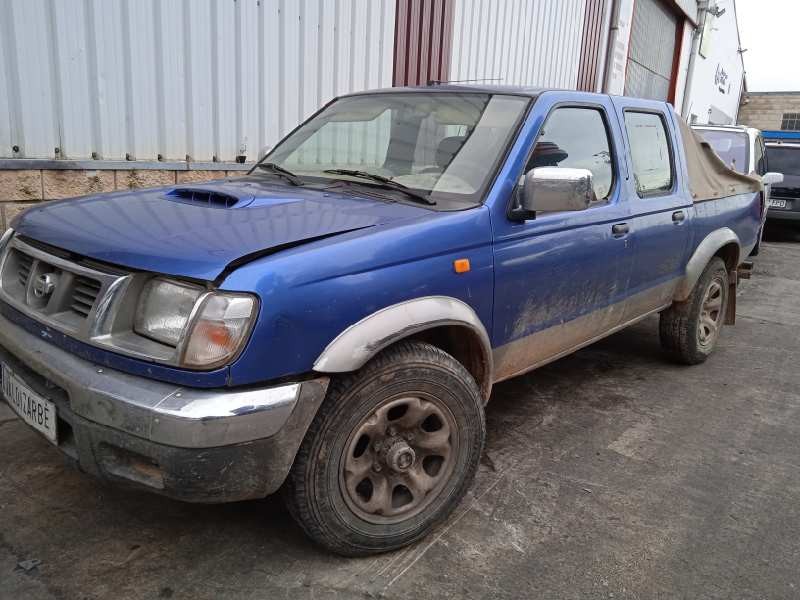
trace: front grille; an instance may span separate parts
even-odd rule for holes
[[[71,310],[83,318],[87,318],[95,304],[101,289],[101,282],[82,276],[77,276],[74,281],[72,295],[72,302],[70,306]]]
[[[128,273],[103,268],[93,263],[72,259],[69,254],[60,255],[28,243],[18,238],[13,238],[0,257],[0,300],[29,316],[61,331],[82,338],[96,331],[91,314],[107,304],[102,304],[112,285],[129,277]]]
[[[771,197],[776,197],[789,199],[793,199],[800,198],[800,188],[773,187],[771,191]]]
[[[33,265],[33,258],[25,254],[19,253],[19,263],[17,271],[18,273],[18,281],[24,290],[27,286]]]

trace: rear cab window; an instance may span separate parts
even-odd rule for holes
[[[626,130],[629,142],[635,184],[638,195],[643,198],[667,194],[672,190],[674,180],[673,153],[663,114],[633,110],[625,110],[624,117]]]

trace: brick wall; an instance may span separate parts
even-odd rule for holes
[[[793,112],[800,113],[800,92],[792,93],[751,93],[744,95],[738,118],[738,123],[766,130],[781,130],[782,114]]]
[[[8,227],[13,217],[23,210],[45,201],[119,190],[161,186],[184,182],[197,182],[230,176],[241,175],[244,171],[206,170],[168,170],[152,169],[130,170],[54,170],[26,169],[24,170],[0,170],[0,234]]]

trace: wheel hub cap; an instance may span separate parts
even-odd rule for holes
[[[412,467],[416,460],[416,454],[413,449],[403,440],[394,440],[387,452],[385,461],[388,466],[396,472],[403,472],[407,471]]]
[[[405,397],[389,399],[364,418],[352,431],[343,450],[339,477],[343,498],[350,509],[361,518],[369,522],[383,524],[403,521],[419,513],[436,498],[452,474],[458,450],[455,420],[448,408],[437,398]]]
[[[718,336],[723,314],[722,313],[724,292],[721,282],[715,279],[711,281],[704,295],[701,307],[700,317],[698,327],[698,341],[703,346],[709,346],[713,344]]]

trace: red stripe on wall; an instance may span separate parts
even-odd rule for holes
[[[603,30],[603,19],[605,11],[606,0],[586,0],[586,4],[583,27],[583,31],[576,88],[585,91],[594,91],[598,73]]]
[[[430,80],[445,80],[449,77],[450,57],[452,46],[453,20],[453,4],[455,0],[397,0],[396,9],[394,66],[393,84],[397,86],[410,85],[421,85]]]

